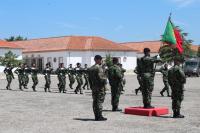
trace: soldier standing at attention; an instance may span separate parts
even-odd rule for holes
[[[108,72],[108,76],[109,82],[111,86],[111,97],[112,111],[120,111],[122,110],[118,108],[120,95],[121,93],[121,85],[123,78],[122,72],[120,67],[118,65],[118,58],[113,58],[113,65],[109,68]]]
[[[124,74],[126,71],[126,69],[124,69],[121,63],[118,63],[119,67],[121,68],[122,76],[121,88],[121,92],[124,91],[125,91],[124,88],[126,84],[126,80]]]
[[[150,57],[150,49],[148,48],[144,48],[144,56],[140,59],[142,60],[138,60],[138,71],[141,76],[142,86],[142,93],[144,108],[153,108],[155,107],[151,106],[151,101],[152,93],[154,86],[154,75],[155,77],[154,63],[161,62],[161,60],[153,57]]]
[[[65,68],[63,63],[60,63],[59,67],[56,71],[57,74],[59,78],[58,77],[59,81],[59,90],[60,94],[61,92],[66,93],[66,89],[65,91],[66,85],[66,79],[67,69]]]
[[[19,66],[14,72],[18,75],[19,87],[20,90],[23,91],[22,86],[25,88],[26,87],[24,81],[24,65],[20,63]]]
[[[74,73],[75,75],[74,67],[73,69],[72,64],[70,64],[68,70],[68,75],[70,83],[69,86],[72,90],[73,89],[73,85],[75,82]]]
[[[138,71],[138,67],[136,67],[134,71],[134,73],[138,74],[137,75],[137,79],[139,84],[139,86],[136,90],[135,88],[135,93],[137,96],[138,92],[138,91],[142,91],[142,87],[141,89],[142,83],[141,76]]]
[[[75,68],[75,72],[77,84],[77,86],[74,92],[75,92],[76,95],[80,90],[80,94],[83,94],[82,90],[83,80],[82,78],[83,70],[81,67],[81,64],[79,63],[77,63],[77,67]]]
[[[28,64],[24,64],[24,81],[25,89],[28,89],[27,86],[29,82],[29,78],[30,68],[26,65]]]
[[[84,73],[83,73],[85,81],[85,83],[83,87],[84,91],[85,89],[86,86],[88,91],[89,90],[89,86],[88,75],[87,71],[88,69],[87,64],[85,64]]]
[[[105,86],[107,81],[107,77],[104,69],[102,65],[102,57],[100,55],[96,55],[94,59],[95,61],[95,65],[94,65],[88,69],[89,79],[90,86],[92,91],[93,103],[93,110],[95,117],[95,121],[104,121],[108,119],[106,117],[105,119],[102,115],[103,106],[102,105],[104,101],[105,97]]]
[[[172,103],[173,117],[176,118],[185,118],[183,117],[185,116],[180,114],[181,104],[182,100],[183,102],[184,96],[184,85],[186,82],[186,78],[183,70],[180,65],[181,63],[181,58],[180,60],[177,56],[174,60],[174,65],[169,71],[168,75],[169,85],[171,86],[172,94],[171,99],[172,97]]]
[[[11,90],[10,86],[12,81],[13,78],[14,80],[14,76],[12,71],[13,67],[12,68],[9,62],[4,70],[5,75],[6,73],[7,84],[6,88],[7,90]]]
[[[38,69],[36,68],[36,64],[33,63],[31,69],[31,75],[33,83],[33,84],[32,88],[35,93],[36,91],[36,87],[38,83],[38,79],[37,75],[38,73]]]
[[[163,94],[166,90],[167,92],[167,96],[170,97],[169,90],[168,76],[168,64],[164,64],[164,67],[162,67],[158,70],[155,70],[162,73],[163,75],[163,82],[165,87],[163,88],[161,92],[160,91],[161,96],[165,96]]]
[[[52,92],[50,90],[51,78],[51,72],[54,70],[50,67],[50,63],[48,63],[47,62],[46,67],[43,72],[43,74],[45,75],[46,85],[45,83],[45,88],[44,89],[46,93],[48,88],[48,92]]]

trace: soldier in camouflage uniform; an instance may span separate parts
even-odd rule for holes
[[[28,64],[24,64],[24,80],[23,78],[24,81],[25,89],[28,89],[27,86],[29,82],[29,78],[30,68],[26,65]]]
[[[83,74],[85,82],[85,84],[83,86],[84,91],[86,86],[88,91],[90,89],[89,86],[88,75],[87,71],[88,69],[87,64],[85,64],[84,73]]]
[[[33,83],[33,84],[32,88],[35,93],[36,91],[36,87],[38,83],[38,79],[37,75],[39,71],[36,67],[36,64],[33,63],[31,69],[31,75]]]
[[[108,72],[108,76],[109,82],[111,86],[111,97],[112,111],[120,111],[122,110],[118,108],[120,95],[121,93],[121,84],[123,79],[123,75],[121,69],[118,65],[118,58],[113,58],[113,65],[109,68]]]
[[[72,90],[73,89],[73,85],[75,82],[75,78],[74,77],[75,71],[73,67],[72,69],[72,64],[70,64],[68,70],[67,68],[68,72],[68,75],[70,83],[69,86]]]
[[[24,65],[23,64],[19,64],[19,66],[14,72],[18,75],[19,87],[20,90],[23,91],[22,86],[25,88],[26,87],[24,81]]]
[[[163,75],[163,82],[165,87],[163,88],[161,92],[160,91],[161,96],[165,96],[163,94],[166,90],[167,92],[167,96],[170,97],[169,90],[168,76],[168,64],[164,64],[164,67],[162,67],[158,70],[155,70],[162,73]]]
[[[161,60],[154,57],[150,57],[150,49],[148,48],[144,48],[144,57],[141,58],[141,60],[138,60],[137,65],[139,74],[141,75],[142,87],[142,92],[144,108],[153,108],[155,107],[151,106],[151,99],[152,93],[154,86],[154,79],[155,73],[154,64],[158,62],[161,62]]]
[[[11,90],[10,86],[12,81],[13,78],[14,80],[14,76],[12,71],[13,67],[8,63],[5,69],[4,68],[4,72],[6,75],[7,83],[8,81],[6,88],[7,90]]]
[[[77,63],[77,67],[75,69],[75,73],[77,84],[77,86],[74,92],[75,92],[76,95],[79,91],[81,95],[82,94],[83,94],[82,90],[83,80],[82,76],[83,74],[83,69],[81,68],[81,64],[79,63]]]
[[[141,89],[142,83],[141,76],[138,71],[138,67],[136,67],[134,71],[134,73],[138,74],[137,75],[137,79],[139,84],[139,86],[136,90],[135,88],[135,94],[137,95],[139,90],[140,91],[142,92],[142,87]]]
[[[186,82],[186,78],[184,73],[183,70],[180,65],[181,61],[181,59],[177,58],[175,58],[174,61],[174,66],[169,70],[168,74],[168,78],[169,84],[171,87],[172,93],[171,97],[172,99],[172,103],[173,117],[176,118],[185,118],[183,117],[185,116],[180,114],[181,104],[184,98],[184,85]]]
[[[65,90],[66,86],[66,79],[67,69],[65,68],[63,63],[60,63],[59,67],[56,71],[57,74],[59,78],[58,77],[59,81],[59,90],[60,94],[61,92],[66,93],[66,88]]]
[[[107,77],[104,69],[102,65],[102,57],[100,55],[96,55],[94,59],[95,61],[95,65],[94,65],[88,69],[89,79],[90,87],[92,91],[93,103],[93,111],[95,116],[95,120],[98,121],[104,121],[108,119],[106,117],[105,119],[102,115],[103,106],[102,105],[104,101],[105,97],[105,86],[107,81]]]
[[[51,72],[54,70],[50,67],[50,63],[48,63],[47,62],[46,67],[43,72],[43,73],[45,76],[46,83],[44,89],[46,93],[47,91],[48,88],[48,92],[51,92],[50,88],[51,80]]]

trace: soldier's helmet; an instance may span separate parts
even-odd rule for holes
[[[150,49],[148,48],[144,48],[143,52],[145,53],[149,53],[150,51]]]
[[[96,60],[102,60],[102,57],[99,55],[97,55],[93,58]]]

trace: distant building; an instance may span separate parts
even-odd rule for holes
[[[79,62],[83,65],[87,63],[89,67],[90,66],[94,64],[94,56],[98,54],[102,56],[105,60],[106,55],[110,54],[113,57],[117,57],[122,64],[125,69],[133,69],[137,66],[136,65],[137,52],[126,46],[124,46],[106,39],[100,37],[88,36],[66,36],[62,37],[57,37],[47,38],[35,39],[24,41],[20,41],[14,42],[18,45],[23,48],[23,58],[26,63],[30,65],[35,62],[39,68],[43,69],[46,63],[50,62],[53,68],[55,69],[57,68],[59,63],[63,63],[66,67],[70,64],[73,64],[74,67],[78,61]]]

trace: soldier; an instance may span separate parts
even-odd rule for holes
[[[6,75],[7,83],[8,81],[6,88],[7,90],[11,90],[10,86],[11,84],[13,78],[14,80],[14,76],[12,70],[13,68],[10,64],[9,62],[4,70],[4,72]]]
[[[154,63],[161,62],[161,60],[156,58],[150,57],[150,49],[148,48],[144,48],[144,57],[141,58],[141,60],[138,60],[138,71],[141,76],[142,86],[142,92],[144,108],[153,108],[155,107],[151,106],[151,99],[152,93],[154,86],[154,75],[155,77]]]
[[[80,90],[80,94],[83,94],[82,90],[83,80],[82,78],[83,70],[81,67],[81,64],[79,63],[77,63],[77,67],[75,69],[75,73],[77,84],[77,86],[74,92],[75,92],[76,95]]]
[[[160,91],[161,96],[165,96],[163,94],[166,90],[167,92],[167,96],[170,97],[169,90],[168,76],[168,64],[164,64],[164,67],[162,67],[158,70],[155,70],[162,73],[163,75],[163,82],[165,87],[163,88],[161,92]]]
[[[66,89],[65,91],[66,85],[66,79],[67,69],[65,68],[63,63],[60,63],[59,67],[56,71],[57,74],[59,78],[58,77],[59,81],[59,90],[60,94],[61,92],[66,93]]]
[[[20,90],[23,91],[22,86],[25,88],[26,87],[24,81],[24,65],[20,63],[19,66],[14,72],[18,75],[19,87]]]
[[[121,94],[123,90],[124,92],[125,90],[124,89],[126,82],[126,80],[124,74],[126,71],[126,69],[124,69],[121,63],[118,63],[119,67],[121,68],[122,76],[121,89]]]
[[[46,93],[48,88],[48,92],[51,92],[50,88],[51,80],[51,73],[53,70],[50,65],[50,63],[48,63],[47,62],[46,67],[43,72],[43,74],[45,75],[46,85],[45,83],[45,88],[44,89]]]
[[[36,68],[36,64],[34,63],[33,62],[31,69],[31,75],[33,83],[33,84],[32,88],[35,93],[36,91],[36,87],[38,83],[38,79],[37,75],[39,70]]]
[[[85,80],[85,83],[83,87],[84,91],[86,86],[88,91],[90,88],[89,87],[88,74],[87,72],[88,68],[86,63],[85,65],[84,71],[83,75]]]
[[[140,91],[142,92],[142,87],[141,89],[142,83],[141,76],[138,71],[138,67],[136,67],[134,71],[137,75],[137,79],[139,84],[139,86],[136,90],[135,88],[135,93],[137,96],[139,90]]]
[[[23,78],[24,81],[25,89],[28,89],[27,86],[29,82],[29,78],[30,68],[26,65],[28,64],[24,64],[24,80]]]
[[[174,66],[170,69],[168,73],[168,77],[169,85],[171,86],[172,94],[171,99],[172,97],[172,106],[173,114],[173,118],[185,118],[183,117],[185,116],[180,114],[181,104],[182,100],[183,102],[184,96],[184,85],[186,82],[186,78],[184,73],[180,65],[181,63],[181,59],[179,58],[175,58],[174,61]]]
[[[75,82],[75,80],[74,76],[75,72],[73,68],[72,69],[72,64],[70,64],[68,70],[68,75],[70,83],[69,86],[72,90],[73,89],[73,85]]]
[[[90,87],[92,91],[93,103],[93,111],[95,116],[95,120],[98,121],[104,121],[108,119],[106,117],[105,119],[102,115],[103,106],[102,105],[104,101],[105,97],[105,87],[107,80],[106,74],[104,69],[102,65],[102,57],[100,55],[96,55],[94,59],[95,61],[95,65],[94,65],[88,69],[89,79]]]
[[[112,111],[120,111],[122,110],[118,108],[120,95],[121,93],[121,83],[123,79],[121,68],[117,65],[118,63],[118,58],[113,58],[113,65],[109,68],[108,72],[108,76],[109,82],[111,86],[111,97]]]

